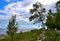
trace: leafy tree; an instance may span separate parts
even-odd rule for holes
[[[52,13],[50,9],[47,17],[46,26],[51,29],[56,29],[54,28],[60,29],[60,2],[59,0],[56,4],[56,13]]]
[[[7,34],[10,35],[11,35],[12,41],[13,41],[13,37],[14,35],[17,31],[17,26],[18,28],[16,21],[16,14],[14,17],[13,15],[9,22],[7,29]]]
[[[59,13],[60,15],[60,1],[57,1],[56,6],[57,13]]]
[[[55,15],[54,13],[54,21],[53,19],[55,26],[56,24],[56,28],[59,29],[60,29],[60,2],[59,0],[56,4],[56,9],[57,11]]]
[[[38,23],[42,22],[43,28],[45,29],[44,24],[43,20],[44,22],[45,17],[43,13],[45,12],[45,8],[43,8],[42,4],[38,2],[37,1],[34,5],[33,3],[33,9],[30,9],[30,12],[31,16],[29,18],[30,21],[34,20],[34,24],[37,23]]]
[[[47,18],[45,25],[46,25],[48,29],[55,29],[55,25],[53,21],[53,16],[54,14],[50,11],[52,10],[49,10]]]
[[[55,14],[54,19],[54,24],[55,24],[57,29],[60,29],[60,14]]]

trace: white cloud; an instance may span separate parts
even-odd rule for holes
[[[22,8],[21,7],[21,2],[17,2],[15,3],[10,4],[4,7],[6,8],[3,10],[6,14],[8,13],[9,14],[13,14],[11,15],[17,14],[18,16],[18,11],[19,13]]]
[[[23,18],[22,16],[17,15],[17,19],[16,17],[17,21],[21,21],[30,22],[27,18]]]
[[[0,20],[8,20],[12,17],[9,15],[10,16],[6,16],[0,15]]]
[[[7,16],[3,16],[0,19],[3,18],[4,19],[4,17],[7,17],[7,19],[10,17],[9,15],[15,15],[16,14],[17,15],[17,18],[18,20],[22,20],[28,22],[29,20],[27,18],[23,18],[23,16],[20,16],[21,14],[20,14],[20,11],[24,11],[24,8],[22,6],[21,2],[16,2],[16,3],[13,3],[6,6],[5,6],[5,9],[4,10],[0,10],[0,12],[2,12],[5,13]],[[9,16],[9,17],[8,16]]]
[[[6,14],[7,16],[10,15],[15,15],[16,13],[17,17],[17,20],[20,20],[18,21],[22,20],[28,22],[29,22],[29,19],[27,18],[23,18],[26,17],[28,15],[29,16],[28,12],[29,14],[29,9],[33,8],[32,7],[32,4],[33,0],[32,1],[30,0],[25,0],[22,2],[16,2],[9,4],[6,6],[5,6],[3,10],[0,10],[0,12],[2,12]],[[22,15],[21,11],[27,13],[23,15]],[[7,0],[10,1],[12,0]],[[23,16],[20,16],[21,15]],[[25,17],[25,15],[26,15],[26,16]]]
[[[34,7],[31,6],[36,2],[38,2],[36,1],[40,2],[45,5],[50,4],[59,0],[48,0],[50,1],[46,0],[25,0],[21,2],[16,2],[9,4],[6,6],[5,7],[2,11],[1,9],[0,12],[2,12],[6,14],[7,16],[6,15],[7,19],[9,15],[15,15],[16,14],[17,15],[17,19],[20,20],[21,20],[29,22],[28,18],[23,18],[25,17],[19,15],[22,15],[21,11],[28,13],[25,15],[28,15],[30,9]],[[8,2],[12,0],[7,0]],[[3,19],[5,18],[3,17],[2,15]]]
[[[44,5],[46,5],[51,4],[58,1],[59,0],[35,0],[43,4]]]

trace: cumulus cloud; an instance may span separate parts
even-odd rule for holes
[[[53,3],[59,0],[35,0],[43,4],[44,5],[52,4]]]
[[[2,16],[3,19],[4,19],[4,17],[6,17],[8,19],[10,17],[10,15],[15,15],[16,14],[17,15],[17,18],[19,20],[27,21],[28,22],[29,20],[28,20],[28,17],[29,17],[29,10],[34,7],[32,7],[33,4],[38,1],[38,2],[41,2],[42,4],[47,5],[47,4],[50,4],[59,0],[49,0],[49,1],[48,0],[24,0],[21,3],[19,0],[18,2],[14,2],[7,5],[4,8],[3,10],[0,10],[0,12],[2,12],[5,13],[7,16],[4,16],[4,17]],[[9,2],[12,1],[12,0],[5,0]],[[13,1],[15,1],[15,0],[13,0]],[[23,15],[21,16],[21,15]],[[47,2],[48,1],[48,2]],[[28,15],[28,16],[27,15]],[[26,16],[27,16],[27,17]]]
[[[6,0],[7,2],[11,2],[10,3],[10,4],[6,5],[3,10],[0,10],[0,12],[2,12],[6,14],[6,16],[0,15],[0,20],[9,20],[11,17],[11,15],[15,15],[16,13],[17,17],[17,19],[16,17],[17,21],[21,21],[30,22],[28,18],[30,16],[29,11],[32,7],[33,9],[32,5],[36,2],[38,1],[39,2],[43,4],[43,5],[47,5],[57,1],[59,0],[48,0],[50,1],[46,0],[28,0],[18,1],[16,2],[15,0]],[[42,28],[35,25],[32,26],[28,25],[30,26],[26,25],[25,27],[25,25],[21,28],[32,29],[30,28],[34,29],[32,28],[38,29]],[[12,1],[13,1],[12,4],[11,1]],[[48,2],[47,3],[47,1],[48,1]],[[49,6],[49,8],[50,8],[50,7]]]
[[[28,17],[30,16],[29,11],[32,7],[32,6],[35,1],[36,0],[23,0],[21,3],[20,1],[11,3],[5,6],[3,10],[0,10],[0,12],[2,12],[6,14],[7,16],[2,17],[4,16],[1,17],[4,19],[4,17],[7,17],[8,20],[11,15],[15,15],[16,13],[17,17],[17,20],[20,20],[18,21],[22,20],[28,22],[29,22],[29,21]],[[9,2],[12,1],[12,0],[5,0]],[[16,0],[13,0],[14,1]],[[24,13],[23,14],[23,12],[24,12]],[[29,16],[27,16],[27,15],[28,15]],[[8,18],[8,16],[9,16],[9,17]],[[1,19],[1,18],[0,17],[0,19]],[[5,18],[5,20],[6,20],[6,19]]]
[[[17,19],[16,17],[17,21],[21,21],[30,22],[27,18],[23,18],[22,16],[17,15]]]
[[[17,3],[13,3],[9,4],[6,6],[5,7],[2,11],[9,15],[13,15],[17,14],[18,16],[18,12],[22,9],[21,6],[21,2],[15,2]]]
[[[19,16],[23,14],[20,14],[21,11],[25,12],[24,9],[22,6],[21,2],[16,2],[16,3],[13,3],[6,6],[5,6],[5,9],[2,10],[0,10],[0,12],[2,12],[5,13],[7,16],[1,16],[1,18],[0,19],[3,18],[4,19],[4,17],[6,17],[8,19],[10,16],[9,15],[15,15],[16,14],[17,15],[17,18],[18,20],[23,20],[23,21],[26,21],[27,20],[28,21],[28,19],[27,18],[23,18],[23,16]],[[18,19],[19,17],[20,19]],[[9,16],[9,17],[8,16]],[[25,19],[26,19],[26,20]]]
[[[6,16],[0,15],[0,20],[8,20],[12,17],[10,16]]]

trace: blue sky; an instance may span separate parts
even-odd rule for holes
[[[29,13],[30,8],[31,9],[33,4],[38,1],[38,2],[42,3],[45,7],[47,10],[52,8],[52,5],[54,9],[52,10],[55,11],[54,5],[51,4],[55,4],[58,0],[48,0],[50,1],[46,0],[0,0],[0,28],[7,28],[8,23],[10,18],[11,18],[11,16],[16,14],[17,15],[17,19],[16,17],[18,24],[19,22],[19,27],[22,28],[26,29],[25,28],[27,29],[30,28],[28,29],[32,28],[30,29],[37,28],[41,28],[37,26],[39,25],[38,24],[34,25],[33,26],[33,22],[30,22],[28,18],[29,18],[30,14]],[[46,8],[46,7],[47,7],[48,8]]]

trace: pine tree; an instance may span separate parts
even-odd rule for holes
[[[18,26],[16,22],[16,15],[14,16],[12,16],[9,22],[7,29],[7,34],[11,36],[12,40],[13,41],[13,37],[14,35],[17,31]]]

